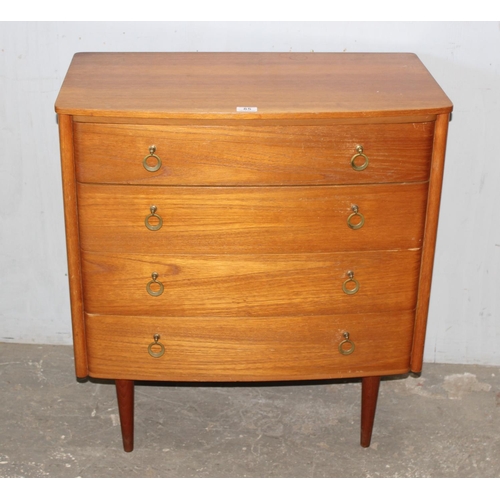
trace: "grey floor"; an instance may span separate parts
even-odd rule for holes
[[[0,477],[347,477],[500,477],[500,367],[460,365],[426,364],[421,377],[388,378],[382,382],[371,448],[362,450],[359,444],[360,382],[355,381],[326,383],[238,385],[206,385],[138,384],[136,390],[135,450],[131,454],[122,452],[120,431],[114,384],[97,381],[79,382],[74,378],[71,347],[0,344]]]

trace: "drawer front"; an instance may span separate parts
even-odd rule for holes
[[[99,252],[150,253],[171,254],[191,253],[208,254],[274,253],[296,253],[419,248],[422,244],[428,183],[360,186],[316,187],[205,188],[113,186],[78,184],[79,223],[81,244],[84,250]],[[358,206],[358,213],[364,217],[364,225],[358,229],[349,228],[348,222],[355,226],[361,223],[361,217],[354,214],[353,206]],[[159,226],[159,218],[163,219],[161,227],[156,230],[146,228],[146,218],[151,226]],[[155,217],[148,218],[152,206],[156,207]]]
[[[425,181],[429,176],[434,128],[434,121],[423,123],[301,126],[264,126],[258,125],[194,126],[112,125],[108,124],[74,123],[76,176],[79,181],[91,183],[119,183],[163,185],[228,185],[344,184]],[[362,146],[364,155],[368,158],[368,166],[362,171],[353,170],[351,159],[358,154],[357,146]],[[154,154],[161,160],[161,165],[154,173],[145,169],[143,162],[152,169],[159,165],[159,159],[149,156],[152,145],[156,147]],[[360,155],[353,161],[356,167],[362,166],[366,159]]]
[[[342,313],[408,310],[415,308],[421,251],[396,251],[323,254],[279,255],[171,256],[167,255],[82,253],[83,288],[85,312],[104,314],[164,316],[277,316],[333,314]]]
[[[86,325],[90,375],[99,378],[186,381],[249,381],[319,379],[405,373],[409,370],[414,311],[398,312],[400,313],[351,315],[256,318],[169,318],[86,315]],[[147,350],[157,333],[165,353],[160,357],[152,357]],[[339,346],[347,331],[354,344],[354,351],[348,355],[339,354]],[[160,347],[152,345],[151,350],[158,353]],[[347,351],[348,344],[341,346]]]

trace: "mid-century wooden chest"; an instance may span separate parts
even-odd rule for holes
[[[59,123],[76,374],[116,381],[125,451],[133,449],[134,380],[244,382],[362,378],[361,446],[370,446],[380,376],[421,371],[448,126],[452,104],[415,54],[281,53],[76,53],[56,102]]]

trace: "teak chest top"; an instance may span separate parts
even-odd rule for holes
[[[449,113],[453,105],[415,54],[391,54],[363,53],[359,54],[303,53],[80,53],[75,55],[56,103],[56,112],[62,114],[101,117],[228,119],[339,118],[384,117]],[[239,107],[257,107],[257,112],[236,112]]]

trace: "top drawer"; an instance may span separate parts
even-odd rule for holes
[[[161,185],[202,185],[225,186],[248,185],[302,185],[386,183],[423,181],[429,178],[434,128],[434,122],[393,124],[289,125],[155,125],[103,124],[74,122],[76,175],[80,182]],[[363,166],[366,160],[357,150],[358,145],[363,147],[362,153],[369,161],[364,170],[354,170],[351,161],[357,167]],[[149,156],[151,146],[155,146],[155,157]],[[148,171],[143,164],[152,169],[160,165],[156,171]]]

